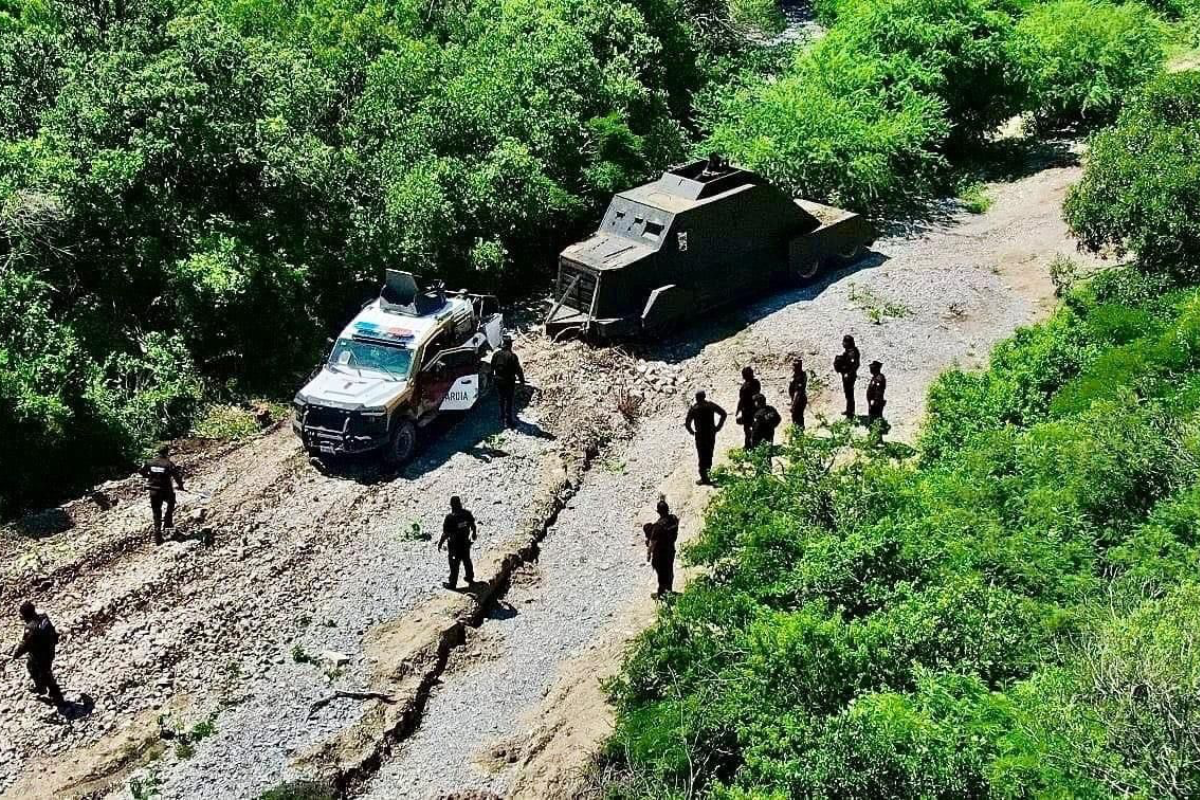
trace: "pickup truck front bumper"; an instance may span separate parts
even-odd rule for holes
[[[312,454],[339,455],[364,453],[379,449],[388,444],[389,434],[386,417],[367,417],[358,412],[321,406],[308,405],[303,411],[297,410],[293,420],[293,430],[301,440],[306,450]]]

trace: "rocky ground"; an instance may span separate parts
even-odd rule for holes
[[[149,516],[134,479],[116,482],[99,494],[23,520],[0,535],[0,599],[6,608],[29,596],[52,615],[64,637],[58,671],[79,718],[66,721],[25,694],[23,666],[9,662],[0,679],[0,791],[22,796],[110,786],[126,797],[130,766],[167,749],[133,776],[165,797],[253,797],[282,780],[301,777],[292,757],[354,723],[368,706],[361,699],[335,698],[314,715],[309,706],[337,689],[368,690],[378,680],[362,646],[373,627],[441,601],[444,560],[424,536],[437,535],[447,496],[459,493],[481,521],[480,564],[498,563],[520,531],[536,526],[566,467],[598,443],[604,446],[546,533],[538,563],[522,565],[479,626],[467,629],[466,645],[451,651],[409,737],[392,747],[353,790],[377,797],[438,797],[456,791],[507,792],[557,751],[544,725],[564,687],[612,670],[622,643],[642,625],[653,578],[643,563],[640,528],[661,491],[678,504],[693,531],[707,495],[691,485],[692,453],[680,419],[692,390],[706,388],[731,410],[741,365],[759,368],[769,397],[782,406],[790,362],[801,355],[814,374],[815,411],[831,412],[838,400],[830,364],[843,332],[855,334],[865,359],[885,362],[893,438],[912,439],[930,380],[950,364],[978,365],[994,342],[1041,315],[1053,300],[1046,267],[1053,255],[1074,252],[1059,215],[1060,200],[1078,170],[1060,164],[993,188],[996,202],[986,214],[971,217],[948,207],[938,221],[910,225],[877,242],[874,256],[809,288],[777,294],[634,352],[518,339],[534,391],[519,432],[499,433],[493,404],[436,433],[419,459],[399,476],[358,461],[319,472],[305,460],[289,430],[272,430],[240,446],[203,449],[185,458],[190,485],[208,499],[184,499],[185,533],[213,532],[211,548],[195,539],[155,548],[146,541]],[[19,629],[11,615],[0,620],[0,637],[12,641]],[[198,733],[185,746],[165,729]],[[721,444],[733,447],[740,433],[730,427]],[[130,738],[134,720],[151,734]]]

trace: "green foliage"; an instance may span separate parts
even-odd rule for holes
[[[258,800],[334,800],[338,796],[329,787],[321,783],[309,781],[288,781],[280,784],[258,795]]]
[[[1160,72],[1164,56],[1164,38],[1159,23],[1147,7],[1135,2],[1115,4],[1098,0],[1056,0],[1035,6],[1017,25],[1014,49],[1015,63],[1030,91],[1029,105],[1036,125],[1051,129],[1078,123],[1101,125],[1113,121],[1127,97]]]
[[[986,185],[980,182],[975,182],[962,187],[959,192],[958,197],[965,210],[973,214],[983,214],[991,207],[993,200],[987,189]]]
[[[871,449],[856,450],[843,425],[823,437],[793,436],[773,465],[749,455],[734,459],[687,559],[708,568],[637,642],[612,690],[619,718],[610,756],[628,776],[614,792],[624,798],[705,791],[714,797],[1192,796],[1200,776],[1194,688],[1200,684],[1194,578],[1200,527],[1200,291],[1154,291],[1155,281],[1125,269],[1075,288],[1057,316],[999,346],[985,374],[948,373],[932,391],[921,463],[895,462]]]
[[[1148,85],[1142,95],[1122,112],[1114,128],[1097,134],[1092,141],[1082,180],[1071,190],[1064,207],[1065,218],[1083,244],[1094,251],[1109,250],[1137,253],[1139,264],[1146,270],[1193,276],[1200,267],[1200,125],[1200,72],[1166,73]]]
[[[777,0],[728,0],[729,16],[736,25],[743,27],[752,33],[761,34],[780,33],[785,27],[786,22],[780,9]]]
[[[492,0],[458,7],[369,0],[222,0],[71,3],[13,0],[0,6],[0,251],[0,432],[9,443],[0,459],[0,499],[20,505],[43,501],[135,456],[148,442],[186,430],[201,400],[273,395],[305,374],[329,333],[377,286],[383,267],[400,265],[453,284],[522,289],[543,272],[609,193],[683,157],[692,95],[752,49],[729,31],[731,8],[716,0]],[[5,456],[37,451],[56,474],[18,470]],[[769,6],[741,3],[736,12],[765,22]],[[210,417],[201,427],[237,425]]]

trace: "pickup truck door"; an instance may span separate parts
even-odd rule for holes
[[[437,355],[422,369],[419,379],[419,413],[423,416],[431,410],[468,410],[473,406],[479,395],[480,356],[475,347],[461,347],[444,350]]]

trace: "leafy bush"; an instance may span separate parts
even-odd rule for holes
[[[794,436],[774,466],[752,456],[736,457],[687,558],[708,568],[637,642],[613,691],[619,718],[610,756],[626,771],[615,797],[665,796],[698,792],[717,797],[1191,796],[1200,777],[1196,748],[1196,591],[1174,588],[1194,576],[1200,497],[1200,291],[1147,294],[1152,280],[1110,274],[1072,290],[1069,308],[998,349],[986,374],[949,374],[934,392],[922,464],[892,463],[875,451],[845,452],[854,445],[841,425],[828,437]]]
[[[1163,37],[1159,24],[1147,7],[1135,2],[1116,4],[1095,0],[1055,0],[1036,6],[1017,23],[1013,57],[1031,96],[1028,102],[1036,124],[1042,128],[1056,128],[1077,123],[1103,125],[1113,121],[1127,97],[1159,72],[1164,58]]]
[[[1166,73],[1148,85],[1143,94],[1123,110],[1114,128],[1093,137],[1082,180],[1070,191],[1064,207],[1065,218],[1083,245],[1094,251],[1112,250],[1119,254],[1136,253],[1143,269],[1193,277],[1200,266],[1200,125],[1200,72]]]

